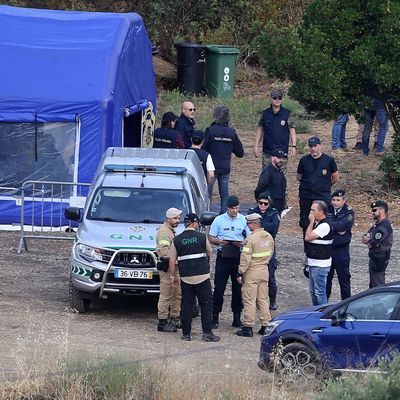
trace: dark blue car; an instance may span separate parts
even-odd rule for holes
[[[260,368],[270,371],[274,370],[282,373],[291,372],[304,376],[315,376],[324,371],[332,371],[363,370],[376,366],[378,361],[383,357],[389,357],[394,350],[400,351],[400,281],[368,290],[335,304],[331,304],[293,311],[278,315],[267,325],[265,333],[261,340],[260,356],[258,364]]]

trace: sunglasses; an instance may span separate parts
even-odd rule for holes
[[[282,100],[282,96],[273,96],[272,99],[275,100]]]
[[[261,201],[257,202],[261,205],[267,205],[265,206],[269,205],[269,202]]]
[[[189,109],[185,109],[191,112],[193,111],[193,112],[197,110],[194,108],[187,108]]]

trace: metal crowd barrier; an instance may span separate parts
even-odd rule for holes
[[[21,207],[20,222],[20,235],[17,253],[21,253],[23,249],[28,250],[27,240],[33,239],[74,240],[76,227],[69,221],[64,218],[64,211],[66,207],[71,206],[83,207],[89,189],[90,183],[84,183],[58,182],[50,181],[25,181],[20,189],[20,198],[18,200]]]

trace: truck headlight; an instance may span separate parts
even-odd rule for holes
[[[98,261],[102,262],[105,261],[104,254],[102,250],[101,249],[90,246],[80,243],[75,247],[75,249],[76,255],[83,258],[88,261]]]

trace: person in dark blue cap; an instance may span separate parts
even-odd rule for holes
[[[253,151],[255,157],[259,157],[260,153],[260,143],[263,142],[262,149],[262,166],[263,170],[270,162],[272,153],[277,147],[283,149],[285,153],[295,157],[297,149],[297,143],[295,127],[291,117],[290,111],[282,106],[284,91],[279,88],[274,88],[270,93],[271,106],[263,111],[256,133],[255,141]]]
[[[213,327],[217,329],[219,322],[219,314],[222,310],[225,290],[229,277],[231,278],[232,288],[231,307],[233,315],[232,327],[241,327],[241,312],[243,307],[240,284],[236,281],[240,259],[240,250],[243,245],[244,241],[251,233],[248,227],[245,216],[239,213],[240,203],[238,196],[230,196],[227,200],[227,204],[228,210],[224,213],[215,218],[210,227],[208,238],[211,244],[218,246],[215,267],[213,302]]]
[[[354,223],[354,211],[347,203],[347,199],[344,190],[340,189],[333,192],[331,196],[331,205],[328,206],[328,211],[327,218],[331,226],[333,233],[332,258],[331,268],[327,278],[327,295],[328,301],[331,294],[333,276],[336,272],[340,288],[341,298],[343,300],[351,296],[350,252],[349,248],[352,236],[351,230]]]
[[[363,235],[362,240],[363,243],[368,245],[369,251],[369,268],[370,282],[369,287],[381,286],[385,284],[385,272],[389,263],[393,241],[393,229],[388,217],[388,204],[381,200],[372,202],[371,206],[371,210],[373,218],[375,222],[368,232]]]
[[[287,154],[281,149],[277,148],[272,152],[271,159],[271,163],[265,167],[261,174],[256,188],[254,194],[257,201],[262,192],[268,191],[272,199],[272,206],[277,209],[280,215],[285,207],[286,199],[286,189],[287,185],[285,176],[282,170]]]
[[[280,222],[280,213],[272,205],[272,200],[271,195],[267,190],[258,195],[257,202],[257,206],[249,209],[249,214],[256,213],[261,216],[261,227],[271,235],[275,241],[279,228]],[[269,274],[268,283],[269,309],[275,311],[278,307],[276,302],[277,292],[277,286],[275,274],[278,264],[276,257],[276,248],[275,246],[273,254],[268,264],[268,270]]]
[[[162,117],[161,127],[156,129],[154,133],[154,141],[153,148],[185,148],[183,140],[179,132],[174,129],[176,123],[177,117],[174,113],[170,112],[165,112]]]
[[[211,155],[206,151],[201,148],[204,142],[205,136],[204,132],[200,130],[195,130],[192,135],[192,145],[191,149],[195,151],[202,165],[203,169],[208,185],[212,183],[214,179],[215,167]]]
[[[339,174],[336,162],[334,158],[322,152],[321,140],[316,135],[308,139],[309,154],[300,159],[297,170],[297,179],[300,183],[299,188],[299,197],[300,213],[299,224],[302,229],[304,235],[309,223],[308,217],[313,200],[321,200],[330,205],[331,195],[331,187],[339,181]]]

